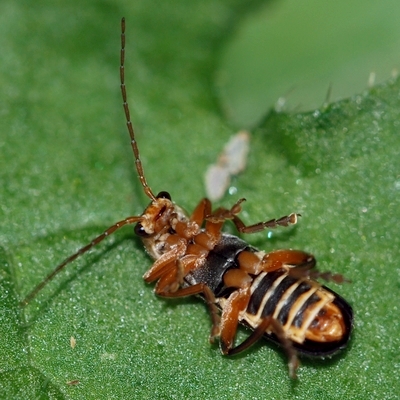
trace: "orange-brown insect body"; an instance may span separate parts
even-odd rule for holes
[[[121,89],[127,124],[140,182],[151,202],[142,215],[129,217],[113,225],[87,245],[65,260],[38,285],[22,302],[26,304],[57,274],[69,263],[89,250],[122,226],[135,223],[135,233],[142,238],[145,248],[154,261],[153,266],[144,275],[145,282],[156,282],[155,292],[162,297],[202,296],[208,304],[212,320],[211,341],[216,337],[220,338],[221,349],[224,354],[235,354],[247,348],[263,336],[281,344],[288,354],[290,374],[294,378],[298,364],[296,352],[318,356],[332,354],[345,346],[349,339],[352,327],[352,309],[346,301],[329,289],[312,279],[320,276],[340,282],[344,279],[339,275],[323,274],[313,269],[315,262],[314,256],[302,251],[292,250],[279,250],[268,253],[258,250],[239,238],[222,232],[224,223],[230,219],[241,233],[253,233],[265,229],[297,223],[298,213],[247,226],[238,217],[243,199],[238,200],[230,209],[220,208],[213,211],[209,199],[202,199],[190,216],[172,201],[168,192],[160,192],[156,197],[148,186],[143,170],[127,103],[124,74],[125,40],[125,22],[123,18],[121,41]],[[253,332],[244,342],[235,347],[234,342],[239,321],[252,328]]]

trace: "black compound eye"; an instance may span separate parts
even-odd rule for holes
[[[149,237],[150,235],[146,232],[141,223],[137,223],[134,229],[135,234],[143,238]]]
[[[171,200],[171,197],[169,193],[165,191],[161,191],[161,193],[160,191],[156,197],[159,198],[164,198],[170,200]]]

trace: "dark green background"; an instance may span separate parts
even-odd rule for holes
[[[19,309],[18,302],[60,261],[117,220],[141,213],[148,201],[138,183],[125,127],[119,91],[119,26],[121,15],[127,18],[127,80],[129,96],[146,175],[154,191],[169,190],[176,202],[190,211],[204,194],[203,172],[214,161],[231,134],[240,126],[224,116],[225,103],[220,101],[214,79],[223,62],[221,54],[244,17],[257,16],[260,1],[93,1],[2,1],[0,6],[0,115],[0,246],[0,298],[0,397],[8,399],[132,399],[260,399],[334,399],[399,398],[399,229],[398,224],[400,181],[400,82],[392,81],[306,114],[270,112],[253,132],[248,169],[233,182],[239,192],[220,201],[227,207],[239,197],[247,197],[242,217],[249,223],[297,212],[303,215],[297,227],[246,237],[251,243],[264,249],[297,248],[314,253],[322,269],[345,274],[352,284],[330,286],[354,305],[355,329],[349,350],[331,360],[302,360],[297,383],[289,380],[285,356],[280,350],[263,342],[241,356],[222,357],[217,346],[208,344],[210,322],[205,305],[198,299],[158,300],[141,278],[152,263],[128,227],[64,271],[27,308]],[[70,347],[70,336],[76,337],[76,349]],[[80,380],[77,386],[66,385],[71,380]],[[309,65],[316,66],[319,59],[311,59]],[[286,35],[301,35],[298,29]],[[266,113],[273,104],[265,104]]]

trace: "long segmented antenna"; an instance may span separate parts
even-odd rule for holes
[[[20,302],[21,305],[25,305],[29,303],[58,273],[63,270],[65,266],[73,261],[85,253],[98,244],[117,230],[126,225],[134,223],[140,221],[141,217],[137,216],[132,216],[118,222],[110,227],[101,234],[94,239],[87,245],[78,250],[77,252],[67,258],[60,264],[26,296],[24,300]]]
[[[87,252],[117,230],[126,225],[136,223],[143,218],[139,216],[132,216],[114,224],[94,239],[87,245],[78,250],[77,252],[67,258],[60,264],[26,296],[24,300],[21,301],[20,305],[26,305],[59,273],[70,263]],[[134,154],[136,167],[139,177],[141,183],[147,196],[156,201],[156,198],[149,187],[145,178],[141,161],[140,162],[139,151],[136,142],[133,128],[128,107],[124,77],[125,39],[125,19],[122,17],[121,24],[121,63],[120,67],[121,87],[122,96],[127,125],[131,140],[131,144]]]
[[[135,159],[135,163],[139,178],[142,185],[145,193],[152,201],[157,200],[155,196],[148,185],[146,179],[144,175],[143,167],[141,162],[134,131],[130,116],[129,106],[128,106],[126,90],[124,73],[125,69],[125,18],[122,18],[121,23],[121,46],[120,69],[120,83],[121,91],[127,126],[131,140],[131,145],[134,153]]]

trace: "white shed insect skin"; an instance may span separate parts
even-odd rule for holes
[[[231,176],[227,168],[224,167],[217,164],[211,164],[208,168],[205,174],[205,186],[207,197],[212,201],[216,201],[222,198],[229,187],[231,179]]]
[[[210,165],[205,174],[205,184],[207,196],[211,201],[215,201],[221,199],[230,185],[231,177],[240,173],[245,169],[249,150],[249,144],[250,136],[247,131],[241,131],[232,136],[219,156],[216,164]]]

